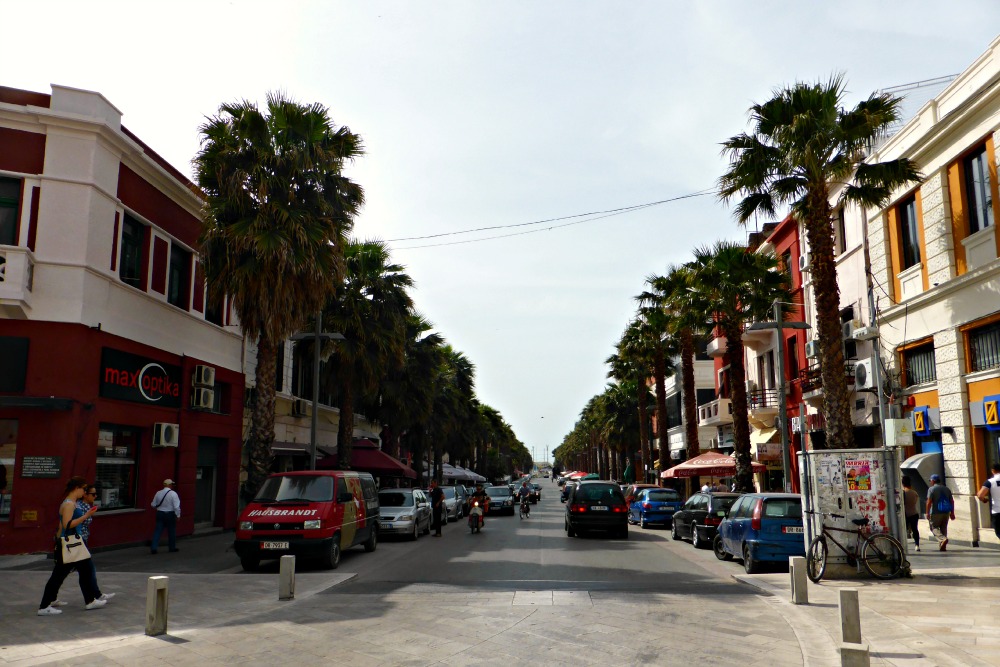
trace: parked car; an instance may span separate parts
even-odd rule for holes
[[[395,488],[397,489],[384,489],[379,492],[380,514],[380,532],[385,535],[404,535],[413,540],[417,540],[420,534],[430,534],[432,515],[430,500],[423,490],[417,489]]]
[[[654,484],[636,483],[625,485],[623,492],[627,502],[630,506],[634,502],[637,495],[642,489],[661,488]]]
[[[541,486],[536,483],[532,483],[529,485],[533,491],[529,499],[531,503],[536,503],[540,501],[541,493]]]
[[[465,514],[465,502],[464,487],[452,486],[442,486],[441,488],[444,494],[445,510],[445,521],[456,521],[462,518]]]
[[[644,488],[639,491],[634,500],[629,506],[629,511],[628,515],[629,523],[638,524],[644,529],[650,524],[657,523],[667,525],[671,524],[675,512],[681,508],[682,501],[678,492],[673,489],[665,488]]]
[[[787,563],[791,556],[805,556],[801,498],[798,494],[774,493],[752,493],[740,496],[722,521],[713,543],[716,556],[721,560],[728,560],[735,557],[743,560],[745,571],[750,574],[757,572],[762,562],[778,562]]]
[[[578,482],[570,480],[567,480],[562,489],[560,497],[561,502],[565,503],[571,494],[573,489],[578,485]]]
[[[565,517],[565,529],[568,536],[573,537],[586,531],[597,530],[607,531],[623,539],[628,538],[627,507],[624,496],[619,486],[613,482],[597,480],[580,481],[573,490],[567,502]]]
[[[503,486],[492,486],[484,489],[489,497],[488,514],[508,513],[513,516],[515,512],[514,495],[509,486],[505,485]]]
[[[671,535],[674,540],[690,539],[694,548],[706,548],[710,546],[717,532],[718,527],[726,513],[740,495],[733,493],[711,492],[701,492],[692,495],[674,515],[672,520]]]
[[[370,474],[351,471],[297,471],[273,474],[266,479],[255,497],[240,514],[233,546],[244,570],[255,571],[263,559],[279,559],[283,554],[317,558],[323,566],[333,569],[339,566],[342,551],[362,543],[367,553],[376,550],[379,528],[379,500],[374,480]]]

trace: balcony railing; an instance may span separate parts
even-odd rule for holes
[[[699,426],[711,426],[732,423],[733,419],[732,414],[732,407],[731,400],[727,398],[720,398],[704,404],[698,407],[698,416]]]
[[[777,389],[772,388],[770,389],[754,389],[747,392],[748,407],[752,411],[766,409],[772,409],[777,410],[780,406],[780,401],[779,394]]]
[[[33,254],[27,248],[11,246],[0,246],[0,312],[6,312],[9,316],[18,317],[24,317],[31,308],[34,262]]]
[[[801,389],[804,395],[822,391],[822,381],[819,364],[812,364],[802,372],[800,377]],[[849,361],[845,363],[845,375],[849,386],[855,385],[855,362]]]

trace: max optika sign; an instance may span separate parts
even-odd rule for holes
[[[171,408],[181,408],[181,367],[140,356],[109,348],[103,348],[100,374],[100,395],[103,397]]]

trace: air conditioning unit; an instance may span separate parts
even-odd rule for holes
[[[299,398],[295,398],[292,402],[292,406],[291,410],[292,416],[298,417],[302,417],[306,416],[307,412],[306,408],[307,402],[303,399]]]
[[[862,324],[860,320],[855,319],[844,322],[842,325],[842,337],[846,340],[854,339],[854,331],[862,328]]]
[[[814,340],[806,342],[806,357],[814,359],[820,357],[820,349],[818,340]]]
[[[214,367],[203,365],[195,365],[192,379],[192,385],[196,387],[204,387],[213,388],[215,384],[215,376],[216,370]]]
[[[879,334],[878,328],[875,326],[863,326],[853,330],[853,339],[860,341],[866,341],[878,338]]]
[[[799,257],[799,272],[808,272],[810,269],[810,259],[811,261],[810,253],[804,251]]]
[[[872,359],[866,359],[857,362],[854,369],[855,387],[858,390],[865,390],[874,388],[875,384]]]
[[[153,447],[178,447],[179,443],[179,427],[177,424],[165,423],[155,423],[153,426]]]
[[[196,387],[192,390],[191,405],[192,409],[206,410],[210,410],[214,408],[215,400],[215,394],[214,390],[202,387]]]

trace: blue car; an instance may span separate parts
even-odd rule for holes
[[[683,504],[677,491],[667,488],[647,488],[641,490],[629,506],[628,521],[633,524],[638,524],[643,528],[654,523],[668,525],[672,523],[674,514]]]
[[[746,573],[752,574],[758,571],[763,562],[787,562],[792,556],[805,556],[801,496],[796,494],[776,493],[751,493],[740,496],[728,511],[719,528],[713,543],[715,554],[721,560],[742,559]]]

